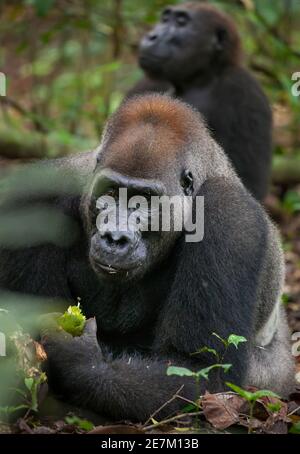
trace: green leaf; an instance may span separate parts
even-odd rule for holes
[[[291,428],[289,432],[289,433],[296,434],[300,434],[300,421],[299,421],[295,423],[294,423]]]
[[[243,397],[249,402],[254,402],[263,397],[267,397],[280,398],[280,396],[269,390],[260,390],[252,393],[243,389],[238,386],[228,382],[226,382],[226,385],[242,397]]]
[[[196,376],[196,374],[192,371],[186,368],[181,367],[170,366],[167,370],[167,375],[169,376],[173,375],[182,376]]]
[[[252,402],[253,398],[253,393],[250,392],[243,389],[238,386],[228,382],[226,382],[226,385],[239,395],[244,398],[249,402]]]
[[[214,332],[211,334],[216,337],[216,338],[222,342],[225,347],[228,347],[228,343],[226,339],[224,339],[216,333]]]
[[[222,367],[224,370],[226,374],[228,371],[232,366],[232,364],[223,364],[219,366]]]
[[[232,365],[230,364],[215,364],[213,365],[208,367],[200,370],[196,373],[197,376],[206,379],[207,381],[209,377],[208,376],[211,370],[215,369],[216,368],[223,368],[226,373]]]
[[[280,402],[275,402],[277,403],[269,403],[267,404],[267,408],[273,413],[275,413],[279,411],[281,409],[282,405]]]
[[[20,410],[27,409],[28,409],[28,406],[26,405],[20,405],[18,406],[0,406],[0,414],[11,414]]]
[[[29,377],[30,378],[25,378],[24,381],[26,388],[30,391],[31,391],[34,383],[34,379]]]
[[[64,419],[67,423],[68,424],[74,425],[83,430],[88,431],[92,430],[94,428],[94,424],[91,422],[85,419],[82,419],[76,416],[68,416]]]
[[[212,348],[210,348],[206,346],[204,347],[203,347],[197,351],[191,354],[192,355],[194,355],[208,352],[209,353],[213,354],[214,356],[218,358],[219,356],[216,350]]]
[[[183,413],[188,413],[193,412],[198,410],[200,408],[195,404],[189,404],[185,406],[182,410]]]
[[[239,344],[242,343],[247,342],[247,339],[245,337],[236,335],[235,334],[231,334],[228,338],[227,341],[228,345],[233,345],[238,349]]]
[[[280,399],[280,396],[273,392],[269,390],[260,390],[253,393],[253,400],[257,400],[264,397],[271,397]]]

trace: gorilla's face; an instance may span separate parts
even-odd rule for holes
[[[168,199],[165,206],[160,205],[156,202],[160,197],[168,194],[168,187],[160,181],[137,178],[130,178],[109,169],[98,169],[95,174],[88,199],[89,208],[88,213],[88,218],[90,241],[89,260],[98,277],[123,281],[141,277],[165,257],[182,231],[183,226],[178,209],[171,206],[170,215],[170,227],[164,230],[161,223],[161,217],[162,210],[168,211]],[[186,191],[186,185],[192,185],[190,176],[189,180],[179,181],[177,191],[182,196]],[[174,194],[174,183],[172,191]]]
[[[151,76],[168,80],[175,83],[187,80],[194,77],[198,73],[210,67],[212,60],[217,52],[221,49],[224,31],[219,29],[214,22],[214,18],[210,11],[202,10],[192,10],[183,6],[176,7],[168,7],[163,11],[160,22],[142,39],[139,51],[139,62],[141,67]]]

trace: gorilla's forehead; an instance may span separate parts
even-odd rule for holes
[[[178,167],[177,163],[187,151],[189,143],[204,137],[206,133],[204,124],[199,114],[186,105],[166,96],[146,95],[128,101],[124,103],[108,124],[104,139],[102,162],[106,167],[138,177],[155,177],[170,168]]]
[[[202,26],[207,21],[208,28],[213,28],[213,26],[217,24],[221,25],[231,31],[236,29],[234,24],[221,10],[217,9],[214,5],[202,3],[194,2],[186,2],[166,8],[175,12],[179,12],[183,11],[188,13],[192,13],[193,19],[194,17],[198,23],[200,21]]]
[[[167,170],[175,167],[179,156],[183,152],[184,143],[173,130],[164,126],[146,124],[130,127],[117,136],[115,140],[111,141],[103,151],[103,165],[116,171],[137,177],[146,178],[156,177]]]

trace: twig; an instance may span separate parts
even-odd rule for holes
[[[287,417],[289,417],[295,413],[299,410],[300,410],[300,406],[297,407],[297,408],[292,411],[288,414],[287,413]]]
[[[182,396],[178,395],[177,397],[182,400],[195,406],[198,406],[195,402],[186,398]]]
[[[253,71],[258,72],[262,74],[267,77],[275,83],[277,87],[281,89],[283,88],[283,84],[282,83],[278,78],[276,74],[269,68],[257,63],[258,62],[252,61],[254,62],[250,62],[250,66]]]
[[[123,24],[122,9],[123,5],[122,4],[123,0],[114,0],[114,12],[113,10],[114,18],[113,33],[112,37],[113,49],[113,56],[114,60],[120,57],[122,44],[122,37],[124,25]]]
[[[204,411],[199,411],[197,412],[187,413],[183,413],[167,419],[161,421],[146,427],[142,427],[144,428],[141,430],[145,431],[164,425],[182,418],[188,416],[198,416],[204,413],[202,412]]]
[[[160,407],[152,414],[150,416],[144,424],[145,425],[158,413],[169,404],[178,397],[179,397],[179,392],[183,389],[184,385],[182,385],[174,395]]]

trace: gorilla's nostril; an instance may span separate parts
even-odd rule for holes
[[[112,239],[112,236],[108,235],[106,236],[106,240],[110,246],[111,245],[114,243],[113,237]]]
[[[149,33],[148,36],[149,41],[155,41],[157,38],[157,34],[155,33]]]
[[[119,246],[124,247],[128,242],[126,238],[125,237],[121,237],[118,241]]]
[[[102,235],[101,236],[102,240],[104,240],[106,244],[108,244],[110,247],[114,242],[114,241],[111,234],[108,232],[107,232]]]
[[[123,249],[124,248],[130,244],[130,238],[123,234],[124,233],[116,232],[107,232],[102,235],[101,234],[102,239],[108,247],[118,247]]]

